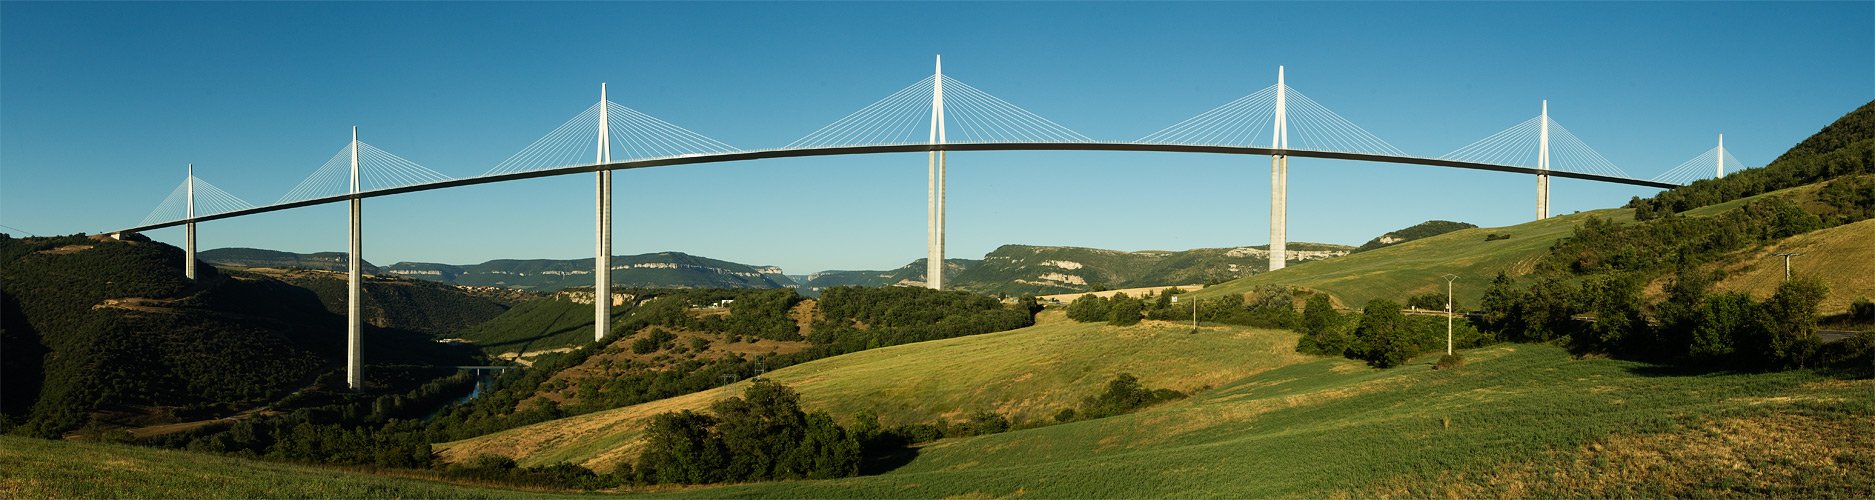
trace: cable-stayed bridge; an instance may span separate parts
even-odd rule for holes
[[[948,151],[1132,151],[1250,155],[1271,157],[1271,270],[1284,268],[1286,251],[1287,161],[1291,156],[1496,171],[1534,175],[1537,179],[1536,219],[1548,218],[1550,176],[1669,189],[1703,177],[1709,167],[1716,177],[1745,167],[1719,146],[1653,178],[1641,180],[1618,167],[1550,117],[1545,100],[1538,115],[1452,152],[1432,157],[1407,154],[1288,85],[1281,67],[1275,84],[1131,141],[1098,141],[941,73],[941,60],[933,74],[779,148],[744,150],[610,101],[602,83],[601,100],[482,174],[456,179],[360,141],[355,127],[351,141],[271,205],[254,205],[195,177],[192,164],[185,180],[138,225],[118,232],[133,232],[185,225],[188,278],[194,279],[196,223],[329,203],[348,202],[351,208],[348,380],[355,389],[362,384],[360,289],[362,200],[373,197],[558,175],[595,173],[595,290],[606,289],[611,280],[611,176],[617,170],[795,157],[926,152],[928,174],[927,287],[943,289],[945,174]],[[611,300],[595,300],[595,339],[609,334]]]

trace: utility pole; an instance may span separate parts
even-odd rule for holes
[[[611,292],[612,220],[612,170],[602,168],[597,172],[596,217],[596,229],[594,309],[594,340],[599,341],[609,334],[612,299]],[[609,145],[609,102],[606,92],[606,84],[602,83],[596,163],[603,165],[611,163]]]
[[[945,151],[929,151],[928,166],[928,226],[927,287],[936,290],[943,290],[945,223]],[[941,145],[946,143],[943,101],[943,78],[941,70],[941,54],[936,60],[929,144]]]
[[[361,286],[362,246],[362,230],[361,199],[356,196],[360,193],[359,170],[359,143],[357,139],[357,128],[353,127],[350,154],[351,171],[350,178],[350,243],[348,261],[348,314],[347,381],[350,388],[355,391],[363,390],[362,365],[362,290]]]
[[[1459,277],[1452,274],[1448,274],[1443,276],[1448,282],[1448,299],[1445,305],[1447,319],[1448,341],[1447,355],[1453,355],[1453,305],[1452,282]]]
[[[1790,257],[1805,255],[1804,253],[1774,253],[1773,256],[1781,256],[1784,258],[1785,280],[1787,282],[1791,280],[1790,263]]]

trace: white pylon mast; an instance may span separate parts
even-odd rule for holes
[[[1720,134],[1717,152],[1715,159],[1716,169],[1716,176],[1721,178],[1724,176],[1723,163],[1725,153],[1723,141],[1723,134]]]
[[[611,191],[612,171],[607,169],[597,171],[596,228],[594,311],[594,341],[600,341],[609,333],[612,299],[611,293],[612,222]],[[602,165],[611,163],[609,143],[609,101],[607,95],[606,84],[602,83],[596,162]]]
[[[943,289],[945,209],[945,151],[931,151],[928,158],[928,226],[927,287],[939,290]],[[936,58],[930,137],[930,144],[939,145],[946,143],[943,101],[943,78],[941,68],[941,54]]]
[[[187,217],[189,221],[186,225],[186,249],[185,274],[186,278],[192,281],[197,278],[196,265],[196,225],[194,221],[195,213],[195,177],[193,173],[193,167],[192,163],[188,165],[187,190]]]
[[[1270,249],[1268,269],[1272,271],[1284,268],[1286,264],[1286,183],[1287,155],[1277,154],[1272,156]],[[1279,65],[1279,71],[1272,141],[1272,149],[1287,150],[1286,104],[1286,86],[1283,67]]]
[[[1545,99],[1542,104],[1542,112],[1540,116],[1540,128],[1538,162],[1538,182],[1537,219],[1542,220],[1548,217],[1550,205],[1549,200],[1549,177],[1547,173],[1549,169],[1549,120],[1547,116],[1547,103]]]
[[[350,200],[350,245],[348,259],[348,286],[347,384],[353,390],[363,390],[362,367],[362,306],[361,271],[362,261],[361,200],[355,196],[360,192],[359,171],[359,143],[357,139],[357,128],[353,127],[350,151],[351,174],[350,179],[350,192],[354,195]]]

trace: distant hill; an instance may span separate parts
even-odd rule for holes
[[[251,248],[221,248],[197,252],[197,260],[213,265],[252,268],[291,269],[295,268],[347,272],[347,254],[343,252],[322,252],[306,254]],[[361,272],[368,274],[377,274],[382,271],[365,260]]]
[[[835,270],[818,272],[808,276],[802,287],[805,291],[811,293],[834,286],[864,286],[869,287],[892,286],[925,286],[928,258],[921,258],[894,270],[876,271],[857,271]],[[982,260],[966,259],[946,259],[946,276],[952,278],[980,264]]]
[[[401,262],[381,268],[366,262],[362,270],[367,275],[388,274],[461,286],[487,286],[547,292],[569,287],[592,286],[593,259],[500,259],[472,265],[458,265],[422,262]],[[753,266],[675,252],[614,256],[613,285],[621,287],[665,288],[791,288],[799,285],[775,266]],[[345,272],[345,254],[341,252],[323,252],[307,254],[248,248],[224,248],[198,252],[198,259],[212,265],[247,268],[299,269]]]
[[[1352,252],[1356,253],[1446,233],[1458,230],[1476,228],[1475,224],[1438,220],[1432,220],[1396,231],[1390,232],[1369,241]]]
[[[613,257],[613,285],[621,287],[663,288],[788,288],[797,285],[778,268],[771,266],[753,266],[675,252],[655,253]],[[593,258],[581,259],[500,259],[473,265],[458,266],[445,264],[403,262],[384,268],[387,273],[466,286],[491,286],[549,292],[569,287],[592,286]]]
[[[1265,272],[1268,267],[1268,246],[1161,251],[1128,252],[1074,247],[1004,245],[984,257],[983,263],[953,277],[951,285],[958,289],[988,294],[1052,294],[1088,291],[1096,282],[1111,288],[1126,288],[1186,284],[1228,280]],[[1348,254],[1354,246],[1293,242],[1288,245],[1288,262],[1299,263],[1329,259]]]

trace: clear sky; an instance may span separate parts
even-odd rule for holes
[[[202,179],[258,205],[275,201],[346,145],[353,125],[370,144],[454,177],[479,175],[597,101],[601,81],[614,101],[747,150],[782,146],[929,75],[934,55],[943,54],[946,74],[1098,140],[1133,140],[1274,83],[1277,65],[1286,66],[1289,85],[1410,154],[1436,157],[1535,116],[1546,98],[1553,118],[1630,174],[1649,178],[1711,149],[1722,132],[1729,152],[1755,167],[1875,96],[1875,2],[1450,3],[42,3],[0,2],[0,226],[41,235],[102,232],[136,225],[180,183],[190,162]],[[828,269],[888,269],[924,256],[926,156],[898,154],[761,161],[629,171],[617,174],[615,254],[678,251],[803,274]],[[1063,245],[1128,250],[1264,245],[1268,238],[1268,158],[1157,153],[1013,152],[950,154],[949,257],[977,258],[1003,244]],[[500,258],[584,258],[593,254],[593,177],[582,174],[376,198],[366,201],[365,258],[381,265],[404,260],[469,264]],[[1435,218],[1501,227],[1534,218],[1535,179],[1528,175],[1296,158],[1291,161],[1289,240],[1358,245],[1381,233]],[[334,204],[202,224],[201,248],[254,247],[303,252],[344,250],[346,208]],[[1553,213],[1613,207],[1656,189],[1559,179],[1553,182]],[[182,229],[164,229],[150,236],[180,245]]]

